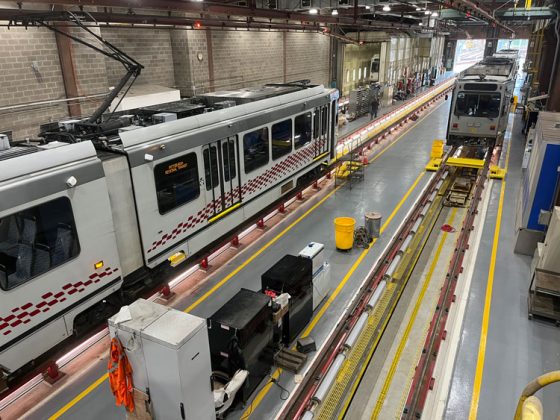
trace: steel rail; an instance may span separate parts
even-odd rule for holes
[[[478,174],[474,192],[455,248],[436,308],[435,312],[432,318],[419,363],[416,368],[412,383],[401,419],[416,419],[421,417],[429,390],[433,388],[434,380],[432,376],[435,366],[440,346],[446,334],[445,326],[451,304],[455,301],[454,294],[459,275],[463,270],[462,264],[465,253],[469,246],[470,234],[474,227],[473,223],[478,211],[478,205],[481,199],[493,153],[488,153],[483,168]]]
[[[432,196],[441,186],[440,182],[447,169],[442,166],[433,178],[415,207],[380,260],[377,266],[358,293],[356,299],[351,305],[345,319],[339,323],[329,338],[323,352],[313,362],[291,404],[286,404],[278,418],[300,418],[307,409],[316,408],[311,400],[337,355],[342,351],[343,345],[350,332],[365,309],[368,302],[373,295],[399,250],[424,208],[429,202]]]

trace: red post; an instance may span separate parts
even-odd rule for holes
[[[208,269],[209,265],[208,258],[206,257],[202,259],[200,263],[200,268],[204,270]]]
[[[318,182],[316,179],[313,184],[313,189],[318,190],[320,190],[320,187],[318,186]]]
[[[237,235],[233,237],[231,241],[231,245],[234,247],[238,247],[239,245],[239,238]]]
[[[332,172],[330,171],[329,170],[326,174],[326,179],[330,179],[328,180],[332,179]]]
[[[278,210],[280,213],[284,214],[286,211],[284,203],[283,203],[279,206]]]
[[[301,192],[298,192],[296,198],[298,199],[296,200],[303,201],[303,192],[299,191]]]
[[[50,361],[43,375],[44,380],[51,385],[60,380],[64,375],[59,369],[58,365],[54,361]]]
[[[262,229],[264,229],[265,225],[264,224],[264,219],[259,219],[257,222],[257,228]]]
[[[171,292],[169,284],[164,284],[161,289],[160,292],[160,297],[165,300],[167,301],[171,299],[175,294],[176,293]]]

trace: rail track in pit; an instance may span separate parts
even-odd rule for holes
[[[450,189],[458,178],[464,178],[463,169],[447,166],[445,160],[442,164],[376,265],[372,269],[327,341],[323,344],[321,353],[316,357],[305,374],[303,382],[296,389],[277,418],[334,419],[345,415],[393,315],[418,261],[433,230],[442,223],[442,210],[448,203]],[[486,153],[483,166],[471,175],[472,181],[461,227],[448,267],[435,310],[429,326],[402,413],[402,419],[420,418],[429,389],[434,385],[432,375],[439,347],[445,335],[445,323],[450,306],[453,301],[455,288],[465,252],[492,158],[494,153]],[[456,150],[451,150],[447,157],[452,156]]]

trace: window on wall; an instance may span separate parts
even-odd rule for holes
[[[271,132],[272,146],[272,158],[277,159],[285,155],[290,153],[292,150],[292,120],[288,119],[274,124],[273,123]]]
[[[245,134],[243,138],[244,152],[244,157],[245,173],[251,172],[267,164],[269,160],[269,138],[268,127],[264,127]]]
[[[367,79],[367,66],[364,66],[363,71],[364,80],[365,79]]]
[[[346,70],[346,81],[347,83],[350,82],[350,71],[348,70]]]
[[[358,70],[358,80],[361,80],[362,76],[362,71],[361,66]]]
[[[311,119],[312,120],[311,112],[309,112],[295,117],[295,121],[294,140],[295,149],[299,149],[311,141],[312,127]]]
[[[353,81],[356,81],[356,69],[353,69]]]
[[[185,155],[157,165],[154,170],[154,174],[158,206],[160,214],[164,214],[174,209],[195,199],[200,195],[200,191],[198,175],[197,158],[195,153],[189,153]]]
[[[314,113],[313,120],[313,139],[317,139],[319,137],[320,129],[320,110],[321,109],[317,108]]]
[[[61,197],[56,199],[16,213],[0,219],[0,289],[5,290],[10,290],[78,256],[80,249],[70,200],[66,197]]]

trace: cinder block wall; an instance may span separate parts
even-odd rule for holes
[[[146,67],[136,83],[147,83],[179,88],[184,96],[214,90],[233,89],[301,79],[311,79],[312,83],[329,84],[329,38],[321,34],[235,31],[189,31],[136,28],[103,28],[97,30],[103,37]],[[66,97],[54,33],[44,29],[0,28],[0,107],[16,105],[38,101],[62,99]],[[108,92],[109,87],[114,86],[126,72],[122,65],[78,43],[72,43],[72,51],[79,95],[84,96]],[[15,110],[0,110],[0,132],[12,131],[15,139],[37,136],[40,124],[68,117],[67,103],[62,102],[57,104],[41,105]],[[102,99],[90,99],[80,102],[82,115],[89,115],[99,104]],[[73,34],[90,39],[82,30],[72,29]]]
[[[0,28],[0,107],[18,104],[55,99],[66,97],[60,69],[60,64],[54,34],[47,29],[32,28],[28,30]],[[65,116],[67,111],[65,103],[40,107],[34,106],[23,109],[0,111],[0,132],[11,130],[21,138],[34,135],[40,124]]]

